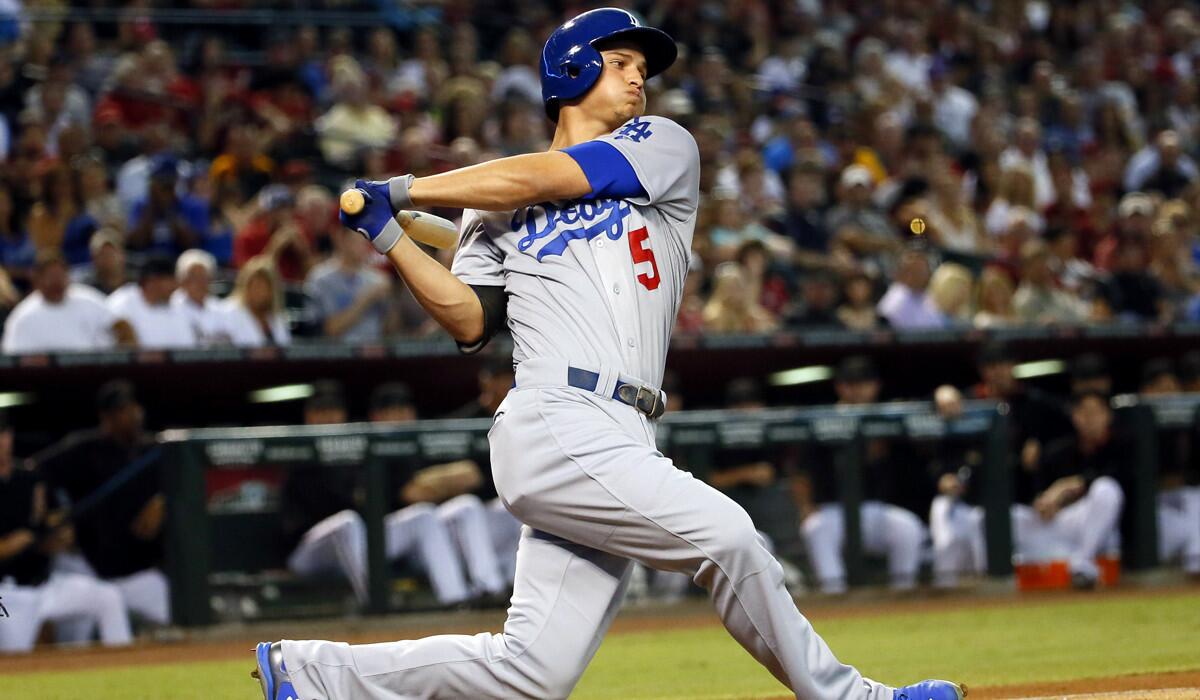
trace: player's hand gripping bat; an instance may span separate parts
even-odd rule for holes
[[[458,242],[458,229],[453,222],[438,216],[422,212],[405,210],[398,213],[395,218],[408,236],[417,241],[439,249],[453,248]],[[371,195],[361,189],[353,188],[343,192],[340,197],[340,208],[347,216],[353,216],[362,212]]]

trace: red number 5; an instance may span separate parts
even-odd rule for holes
[[[635,266],[641,263],[649,262],[651,267],[651,274],[642,273],[636,274],[636,279],[647,289],[652,291],[658,288],[660,279],[655,258],[653,252],[648,246],[648,230],[643,227],[629,232],[628,238],[631,255]]]

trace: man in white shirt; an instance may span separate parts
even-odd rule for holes
[[[192,328],[182,313],[170,305],[170,297],[175,288],[175,273],[173,261],[162,257],[152,257],[143,265],[137,286],[127,285],[109,295],[107,306],[113,315],[128,321],[136,334],[137,346],[144,349],[195,348],[198,341]]]
[[[175,273],[179,286],[170,297],[171,308],[184,318],[193,331],[199,346],[225,345],[230,343],[228,316],[220,305],[218,299],[208,292],[216,266],[215,258],[208,252],[198,249],[191,249],[184,252],[176,262]]]
[[[35,263],[33,280],[35,291],[17,305],[7,319],[1,344],[4,354],[17,354],[62,351],[92,351],[132,344],[134,334],[128,323],[117,318],[105,305],[103,296],[88,287],[70,283],[68,266],[60,252],[46,251],[39,255]]]

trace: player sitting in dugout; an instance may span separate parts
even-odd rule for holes
[[[414,456],[389,458],[395,508],[414,512],[431,511],[444,525],[449,533],[457,555],[465,565],[473,597],[489,596],[499,600],[511,585],[510,575],[514,568],[520,525],[496,500],[489,476],[485,478],[477,462],[468,458],[429,466]],[[378,386],[372,394],[369,418],[374,423],[404,424],[416,421],[417,415],[408,387],[400,382]],[[493,499],[485,503],[479,495],[490,492]]]
[[[0,609],[0,653],[29,651],[34,647],[44,622],[81,627],[89,632],[98,627],[100,640],[106,647],[131,643],[131,631],[127,610],[119,588],[89,575],[52,571],[52,556],[68,549],[73,541],[73,532],[62,511],[52,511],[48,505],[46,484],[38,473],[18,467],[13,458],[14,432],[5,415],[0,412]]]
[[[1098,392],[1082,392],[1072,398],[1071,418],[1075,432],[1048,444],[1032,472],[1035,496],[1030,501],[1014,503],[1011,509],[1014,555],[1018,561],[1067,560],[1075,587],[1093,588],[1098,580],[1097,556],[1117,553],[1120,545],[1120,522],[1125,496],[1118,479],[1132,459],[1128,440],[1115,429],[1113,413],[1107,396]],[[934,546],[935,566],[941,581],[952,580],[955,572],[983,573],[986,565],[982,508],[962,503],[964,485],[956,474],[945,474],[939,485],[941,492],[931,506],[930,525]]]
[[[917,456],[902,444],[882,439],[866,440],[863,477],[864,497],[859,514],[864,552],[887,557],[890,587],[897,591],[915,588],[926,534],[925,525],[917,515],[894,503],[903,500],[904,482],[915,483],[924,478]],[[823,446],[813,446],[792,483],[803,519],[802,530],[812,566],[822,593],[843,594],[847,590],[846,571],[842,553],[845,537],[845,522],[835,470],[835,458],[831,449]],[[855,356],[844,360],[836,367],[834,385],[840,407],[878,403],[881,386],[874,364],[867,357]]]
[[[358,464],[311,464],[290,469],[282,490],[283,525],[285,537],[294,546],[287,560],[288,569],[297,575],[309,577],[327,573],[339,573],[348,580],[358,602],[364,606],[368,600],[367,525],[358,510],[362,497]],[[385,552],[388,561],[408,560],[428,576],[434,595],[440,605],[453,606],[470,600],[473,596],[456,547],[446,522],[430,503],[414,503],[387,514],[384,524]],[[347,423],[349,417],[342,387],[337,382],[320,381],[304,406],[304,419],[306,425],[330,425]]]
[[[163,560],[163,529],[167,504],[161,489],[160,467],[153,436],[144,429],[145,412],[130,383],[118,379],[104,384],[97,393],[98,427],[72,433],[56,445],[32,457],[48,483],[52,502],[70,505],[79,553],[65,552],[55,556],[54,570],[86,574],[114,584],[121,592],[126,607],[136,617],[149,625],[164,626],[171,622],[169,581],[161,568]],[[70,628],[60,625],[59,641],[87,637],[91,627]]]
[[[1185,573],[1200,580],[1200,485],[1200,467],[1195,456],[1200,447],[1200,434],[1193,428],[1183,429],[1158,429],[1159,462],[1159,489],[1157,503],[1159,555],[1160,562],[1178,561]],[[1144,364],[1139,395],[1144,397],[1169,396],[1180,393],[1182,387],[1172,362],[1167,358],[1155,358]]]

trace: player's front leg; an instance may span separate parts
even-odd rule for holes
[[[299,700],[389,700],[453,698],[564,698],[569,695],[595,653],[623,598],[629,564],[628,560],[525,528],[518,551],[517,577],[508,620],[501,634],[443,635],[422,639],[356,646],[328,641],[282,641],[279,656],[260,660],[257,678],[271,672],[275,689],[287,682]],[[277,689],[274,696],[266,695],[267,700],[283,700]]]

